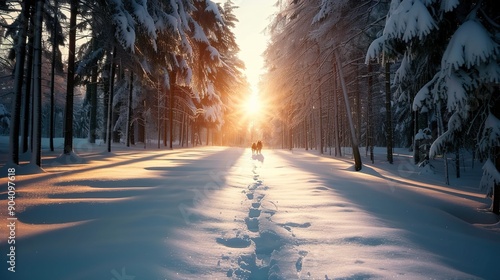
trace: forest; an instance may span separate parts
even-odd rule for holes
[[[492,212],[500,213],[500,64],[500,9],[494,0],[467,1],[463,0],[320,0],[277,0],[277,11],[266,30],[271,39],[263,56],[266,68],[259,85],[259,99],[264,109],[258,123],[251,127],[267,146],[286,149],[305,148],[340,157],[344,147],[350,147],[356,171],[362,168],[360,147],[364,147],[367,158],[373,161],[373,147],[387,147],[387,161],[391,164],[393,147],[406,147],[413,152],[413,163],[425,169],[431,158],[442,158],[447,171],[454,168],[458,177],[465,156],[483,164],[482,188],[493,198]],[[145,145],[149,142],[171,149],[174,143],[183,146],[202,144],[247,146],[248,120],[240,105],[251,93],[244,73],[245,67],[238,55],[239,48],[232,30],[238,21],[233,12],[238,6],[231,0],[219,5],[210,0],[113,0],[81,1],[46,0],[4,1],[0,3],[0,134],[9,134],[9,164],[19,165],[19,155],[31,151],[31,163],[41,167],[42,160],[41,138],[49,138],[52,143],[54,137],[64,137],[64,155],[73,156],[73,138],[87,138],[90,143],[105,142],[111,152],[111,142],[121,142],[127,145]]]
[[[322,154],[342,156],[343,147],[350,147],[357,171],[362,168],[359,146],[365,147],[366,158],[373,162],[373,147],[387,147],[387,162],[393,163],[393,147],[408,147],[413,153],[413,163],[425,169],[433,158],[443,158],[446,183],[453,169],[453,176],[460,177],[460,168],[465,157],[484,163],[481,187],[493,197],[493,211],[498,214],[499,204],[498,198],[500,177],[500,108],[499,81],[500,75],[499,50],[500,11],[493,1],[415,0],[373,1],[323,0],[319,1],[278,1],[279,11],[267,29],[272,39],[264,55],[267,70],[261,81],[262,94],[273,104],[271,116],[263,130],[282,148],[295,148],[316,149]]]

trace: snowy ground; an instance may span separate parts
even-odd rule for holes
[[[204,147],[163,151],[116,147],[111,157],[102,151],[105,147],[78,142],[76,150],[82,158],[57,159],[58,153],[45,153],[44,168],[47,173],[16,176],[15,274],[8,271],[10,247],[5,240],[9,235],[7,210],[6,171],[2,168],[0,213],[1,255],[0,279],[228,279],[382,279],[391,278],[414,279],[496,279],[499,274],[500,231],[497,217],[483,210],[489,206],[489,201],[476,189],[478,172],[469,172],[460,180],[453,180],[451,187],[442,185],[442,177],[426,174],[420,176],[405,154],[396,154],[394,165],[388,165],[380,155],[374,165],[365,163],[361,172],[354,172],[350,159],[338,160],[304,151],[264,150],[262,155],[252,156],[250,149],[219,147]]]

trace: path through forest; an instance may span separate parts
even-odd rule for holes
[[[432,183],[417,182],[418,174],[402,175],[394,165],[365,166],[361,172],[354,172],[350,161],[322,157],[303,151],[264,150],[262,155],[252,155],[250,149],[215,147],[205,147],[165,151],[125,149],[114,152],[112,158],[95,147],[81,153],[86,163],[62,164],[55,158],[45,160],[46,174],[20,175],[17,181],[16,273],[7,272],[6,255],[8,248],[3,241],[0,247],[4,261],[0,279],[251,279],[356,279],[402,277],[407,278],[491,278],[500,273],[495,257],[500,249],[500,234],[494,229],[485,227],[497,223],[495,216],[479,209],[488,207],[483,195],[467,187],[451,188]],[[2,191],[1,219],[6,222],[6,193]],[[396,164],[405,165],[403,156]],[[1,237],[9,233],[2,227]]]

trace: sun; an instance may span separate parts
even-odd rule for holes
[[[261,103],[257,94],[253,93],[248,96],[244,106],[245,106],[245,110],[247,115],[250,117],[255,117],[260,114],[261,108]]]

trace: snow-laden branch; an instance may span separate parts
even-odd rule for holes
[[[469,20],[462,24],[453,35],[443,55],[441,65],[442,69],[446,69],[450,72],[464,66],[468,68],[485,63],[496,58],[499,53],[499,45],[491,37],[488,32],[481,23],[475,20]]]
[[[494,184],[500,184],[500,173],[496,168],[494,163],[489,159],[488,158],[482,168],[483,170],[483,175],[480,182],[480,186],[481,190],[489,190],[487,195],[492,196],[492,192]]]
[[[133,47],[136,39],[134,21],[132,17],[126,10],[124,6],[122,1],[118,0],[110,0],[110,5],[112,10],[113,10],[111,18],[112,23],[115,27],[115,36],[117,40],[122,46],[124,49],[128,49],[134,51]]]
[[[417,36],[421,40],[424,36],[429,34],[433,29],[437,28],[435,21],[424,4],[419,0],[404,0],[392,10],[387,20],[383,33],[387,39],[399,38],[406,42],[408,42]],[[392,5],[394,6],[399,1],[393,1]]]
[[[455,112],[450,118],[448,122],[448,129],[433,142],[430,148],[429,153],[429,157],[434,157],[443,152],[444,152],[446,147],[456,138],[455,134],[460,131],[461,127],[463,127],[464,117],[463,119],[460,112]]]
[[[482,136],[478,146],[480,153],[488,153],[490,147],[496,147],[500,146],[500,120],[491,113],[489,113],[484,123],[484,127],[482,132]]]

